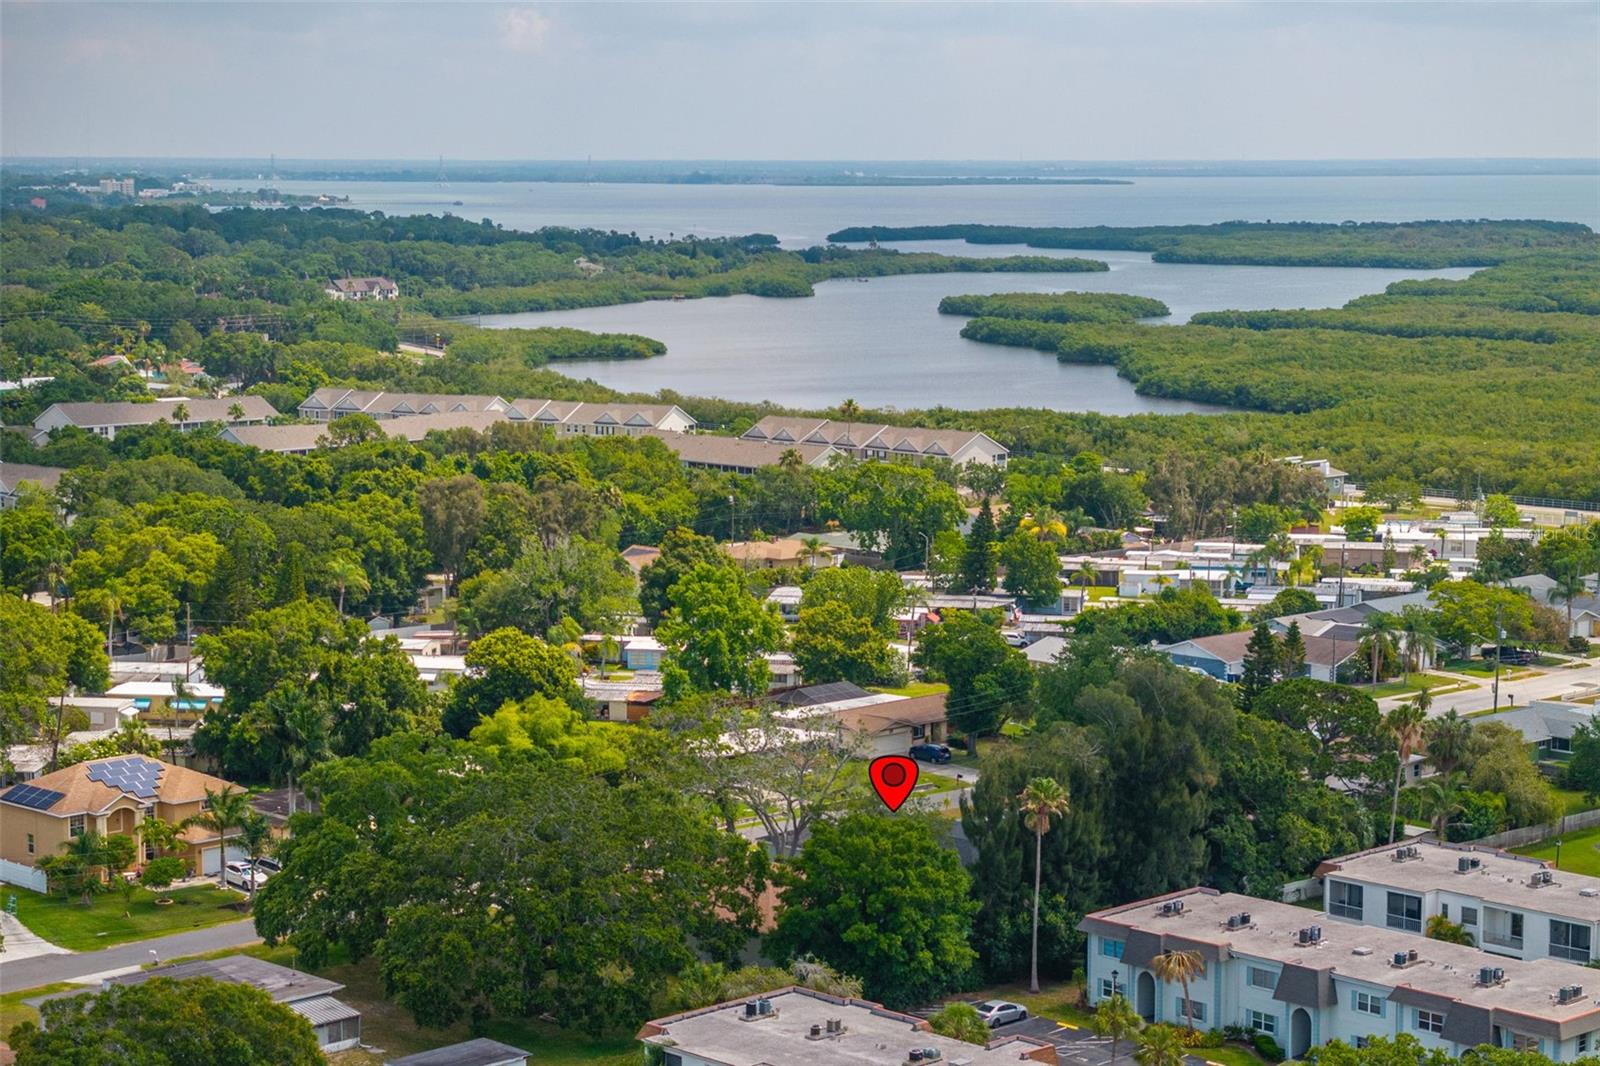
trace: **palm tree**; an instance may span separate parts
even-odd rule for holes
[[[1447,832],[1450,818],[1462,809],[1461,783],[1463,777],[1458,771],[1447,774],[1441,774],[1429,779],[1420,786],[1421,809],[1429,820],[1438,841],[1443,842],[1447,840]]]
[[[1110,1040],[1112,1049],[1108,1066],[1115,1066],[1119,1042],[1137,1035],[1142,1026],[1142,1020],[1126,998],[1119,993],[1107,998],[1098,1005],[1090,1021],[1091,1028],[1097,1035]]]
[[[1149,967],[1155,976],[1165,983],[1179,982],[1182,988],[1185,1007],[1185,1022],[1188,1029],[1193,1030],[1192,1006],[1188,982],[1204,973],[1204,960],[1198,952],[1189,950],[1167,950],[1152,959]]]
[[[1030,979],[1030,992],[1037,994],[1039,990],[1038,969],[1038,930],[1042,872],[1042,837],[1049,830],[1052,817],[1066,814],[1070,808],[1070,800],[1066,789],[1052,778],[1038,777],[1031,780],[1018,798],[1025,823],[1035,835],[1036,840],[1034,896],[1032,914],[1032,959]]]
[[[1439,773],[1448,774],[1462,766],[1469,753],[1474,723],[1469,719],[1460,717],[1453,708],[1442,716],[1427,722],[1423,731],[1423,739],[1429,762]]]
[[[1022,518],[1018,526],[1020,530],[1037,539],[1053,542],[1064,540],[1069,534],[1069,528],[1066,519],[1052,508],[1042,507]]]
[[[1170,1025],[1155,1025],[1147,1028],[1138,1036],[1138,1047],[1133,1056],[1140,1066],[1182,1066],[1186,1060],[1187,1050],[1177,1030]]]
[[[245,414],[245,410],[242,404],[236,402],[231,404],[228,410],[229,418],[236,421],[243,420]]]
[[[1398,760],[1395,775],[1391,813],[1389,842],[1393,843],[1396,837],[1398,813],[1398,800],[1404,767],[1413,748],[1419,743],[1426,718],[1425,710],[1414,702],[1397,706],[1390,712],[1385,721],[1386,727],[1395,739],[1398,750]]]
[[[186,403],[180,402],[172,408],[173,419],[174,425],[180,425],[189,420],[190,411]]]
[[[1403,608],[1399,617],[1398,628],[1403,637],[1404,649],[1403,664],[1405,681],[1409,683],[1409,673],[1414,669],[1420,669],[1420,652],[1425,643],[1432,639],[1436,631],[1436,622],[1434,612],[1413,603]]]
[[[801,539],[805,555],[812,568],[816,569],[816,559],[823,554],[824,543],[819,536],[809,535]]]
[[[353,589],[360,595],[365,595],[370,589],[370,582],[357,557],[352,552],[340,551],[332,554],[325,564],[325,570],[328,577],[338,589],[338,612],[343,616],[347,589]]]
[[[1567,627],[1566,632],[1569,636],[1573,633],[1572,623],[1573,601],[1587,592],[1586,582],[1575,566],[1563,569],[1562,573],[1553,578],[1555,584],[1547,591],[1547,601],[1551,603],[1565,602]]]
[[[282,749],[288,790],[288,811],[291,816],[297,812],[297,781],[306,771],[330,755],[331,716],[322,703],[299,691],[280,690],[268,695],[268,704],[277,723],[277,738]]]
[[[218,870],[219,887],[226,888],[226,857],[227,839],[229,832],[239,827],[252,812],[245,792],[228,787],[217,793],[205,788],[206,799],[200,813],[184,820],[183,827],[196,825],[215,833],[219,840],[221,859]]]
[[[1382,662],[1395,652],[1394,634],[1396,630],[1396,622],[1393,615],[1382,611],[1375,611],[1365,618],[1361,626],[1362,644],[1370,655],[1372,683],[1377,684],[1381,679]]]
[[[246,852],[252,867],[252,875],[249,881],[249,899],[253,907],[255,884],[254,868],[257,861],[265,854],[273,839],[270,825],[264,816],[252,811],[241,821],[238,839],[240,847]]]
[[[1440,559],[1444,558],[1447,545],[1448,535],[1448,530],[1442,527],[1436,530],[1436,535],[1440,542],[1439,552],[1436,558]]]
[[[859,417],[861,413],[861,409],[858,403],[852,398],[848,398],[839,406],[839,414],[844,421],[853,421]]]
[[[93,894],[106,888],[98,872],[105,864],[107,848],[107,838],[93,831],[85,831],[63,843],[63,853],[56,857],[59,866],[70,871],[70,881],[80,894],[82,905],[89,906]]]
[[[1086,560],[1079,565],[1073,576],[1073,580],[1081,582],[1086,594],[1088,588],[1098,580],[1098,570],[1090,561]]]

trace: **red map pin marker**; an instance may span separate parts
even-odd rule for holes
[[[898,811],[915,787],[919,772],[918,764],[909,757],[897,755],[886,755],[873,760],[868,768],[869,778],[876,794],[891,812]]]

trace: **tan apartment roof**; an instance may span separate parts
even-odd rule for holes
[[[226,780],[183,767],[142,756],[123,755],[76,764],[12,787],[0,794],[0,803],[42,811],[58,817],[102,812],[118,800],[133,794],[110,784],[91,779],[90,773],[93,768],[135,759],[156,763],[159,767],[154,799],[162,803],[181,804],[205,800],[205,791],[220,792],[239,788]],[[33,793],[18,793],[28,788],[56,793],[59,797],[48,803],[20,802]]]
[[[57,403],[39,415],[40,420],[52,410],[61,413],[73,424],[81,427],[107,425],[132,425],[153,424],[164,419],[173,421],[173,412],[180,404],[188,408],[188,422],[236,421],[229,413],[235,404],[243,408],[243,420],[262,420],[277,416],[278,412],[263,397],[251,395],[217,398],[185,398],[175,401]]]
[[[757,468],[778,465],[786,452],[792,450],[798,453],[805,464],[811,465],[821,458],[837,452],[832,446],[805,443],[781,444],[741,438],[651,430],[648,434],[661,440],[686,464],[728,467]]]
[[[23,482],[31,482],[46,490],[54,489],[66,471],[60,468],[14,463],[0,463],[0,490],[13,491]]]

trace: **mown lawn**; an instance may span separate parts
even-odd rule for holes
[[[1520,854],[1552,861],[1556,859],[1555,839],[1562,840],[1560,859],[1560,869],[1591,876],[1600,876],[1600,828],[1596,828],[1562,834],[1559,838],[1552,838],[1513,850]]]
[[[8,885],[0,887],[0,896],[17,896],[17,918],[33,932],[53,944],[74,951],[90,950],[241,919],[247,915],[231,907],[244,899],[241,894],[212,885],[169,890],[159,896],[175,900],[170,906],[156,906],[157,893],[139,887],[130,906],[116,889],[95,896],[86,908],[77,897],[67,900]]]
[[[1409,679],[1398,679],[1387,681],[1375,686],[1364,686],[1362,690],[1375,699],[1416,693],[1425,689],[1433,692],[1448,691],[1465,691],[1479,686],[1460,682],[1455,679],[1422,673],[1413,673]]]
[[[897,695],[912,698],[949,692],[949,684],[920,681],[913,681],[903,686],[893,687],[872,687],[869,691]]]

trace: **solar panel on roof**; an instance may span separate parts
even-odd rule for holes
[[[19,784],[0,795],[5,800],[16,805],[38,810],[46,810],[64,797],[64,793],[26,784]]]
[[[163,764],[137,756],[130,757],[92,764],[88,768],[87,775],[91,781],[95,781],[141,798],[155,797],[160,775],[164,769]]]

